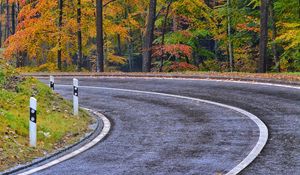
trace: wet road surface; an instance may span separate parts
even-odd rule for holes
[[[88,88],[80,88],[80,104],[84,106],[101,112],[111,119],[113,126],[109,136],[102,142],[90,150],[72,159],[38,173],[39,174],[215,174],[220,173],[225,174],[245,158],[257,142],[259,134],[258,128],[255,123],[245,116],[232,110],[204,103],[198,103],[188,100],[152,95]],[[259,117],[269,128],[269,138],[268,143],[258,158],[240,174],[300,174],[300,133],[299,128],[300,124],[299,115],[300,111],[299,104],[300,94],[299,90],[259,85],[252,85],[223,82],[181,80],[165,80],[145,79],[87,78],[80,79],[80,85],[87,86],[107,87],[140,90],[167,93],[204,99],[238,107],[248,111]],[[57,92],[67,98],[71,98],[72,92],[72,87],[57,87]],[[71,79],[56,80],[57,84],[71,84]]]

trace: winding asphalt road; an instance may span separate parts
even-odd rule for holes
[[[259,134],[258,126],[246,116],[229,109],[205,103],[196,103],[190,100],[155,95],[88,87],[80,88],[80,104],[84,106],[104,113],[111,121],[113,126],[109,136],[101,143],[89,150],[69,160],[38,173],[51,175],[58,174],[145,174],[225,174],[242,161],[253,148],[258,140]],[[79,85],[86,86],[118,88],[157,92],[180,95],[208,100],[234,106],[250,112],[257,116],[268,126],[269,132],[268,143],[259,156],[246,168],[239,174],[252,174],[265,175],[270,174],[279,175],[283,174],[294,175],[300,174],[300,90],[262,85],[255,85],[227,82],[184,80],[101,78],[82,78]],[[72,92],[72,87],[62,86],[57,86],[57,92],[67,98],[71,98]],[[71,85],[71,79],[56,79],[57,84]]]

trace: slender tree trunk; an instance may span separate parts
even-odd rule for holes
[[[132,59],[133,55],[132,57],[133,53],[133,43],[131,36],[129,39],[128,42],[129,40],[128,49],[128,56],[129,68],[129,72],[132,72]],[[130,30],[129,35],[132,36],[132,34]]]
[[[272,37],[273,44],[272,45],[273,56],[275,64],[276,71],[279,72],[280,72],[280,63],[279,56],[277,50],[277,44],[275,42],[277,35],[276,21],[275,17],[274,8],[274,1],[271,1],[270,4],[270,19],[271,23]]]
[[[122,55],[121,51],[122,53],[121,44],[121,39],[120,34],[117,34],[117,55],[121,56]]]
[[[7,39],[9,37],[10,33],[10,28],[9,21],[10,23],[9,18],[9,2],[10,1],[6,0],[6,20],[5,35],[5,39]]]
[[[228,20],[227,18],[228,22],[227,20],[228,26],[228,53],[229,57],[230,71],[233,72],[234,67],[233,52],[232,43],[231,28],[231,0],[227,0],[227,4],[228,8],[227,6],[228,14]]]
[[[12,33],[10,34],[14,35],[16,31],[16,20],[15,22],[16,18],[16,11],[15,6],[16,8],[15,3],[16,2],[13,2],[11,8],[11,24],[12,32],[11,30]]]
[[[166,13],[164,17],[164,20],[162,30],[162,39],[161,46],[163,50],[163,53],[161,57],[160,67],[159,71],[161,72],[163,71],[164,57],[164,47],[163,49],[165,42],[165,37],[167,22],[168,17],[170,9],[170,7],[172,3],[172,1],[170,1],[167,6]]]
[[[2,29],[2,21],[0,21],[0,48],[2,48],[2,34],[3,36]],[[3,12],[2,10],[3,4],[2,0],[0,2],[0,16],[2,16]]]
[[[2,48],[2,22],[0,20],[0,48]]]
[[[62,28],[63,12],[63,0],[59,0],[58,4],[59,6],[59,23],[58,21],[59,32],[58,47],[59,47],[58,50],[57,61],[57,65],[59,70],[62,70],[62,40],[61,42],[62,38]]]
[[[16,4],[16,17],[15,15],[16,19],[16,26],[18,26],[18,17],[20,10],[20,5],[18,1]]]
[[[129,29],[129,36],[127,40],[128,44],[127,46],[128,56],[129,72],[132,72],[133,71],[132,66],[133,66],[132,62],[133,58],[133,45],[134,47],[133,40],[133,33],[130,25],[129,27],[128,25]],[[129,5],[126,5],[124,13],[124,19],[128,19],[128,14],[130,13],[130,9],[131,10]]]
[[[101,0],[96,0],[96,22],[97,38],[96,36],[97,44],[97,60],[96,71],[99,72],[104,72],[104,47],[103,30],[103,1]]]
[[[147,21],[146,31],[144,35],[143,48],[143,72],[150,72],[151,70],[151,64],[152,48],[152,44],[154,36],[154,29],[156,13],[156,6],[157,0],[150,0],[149,11]]]
[[[261,73],[266,73],[267,69],[267,52],[268,34],[268,6],[269,0],[261,0],[261,5],[260,9],[261,13],[260,24],[260,37],[259,56],[259,63],[258,72]]]
[[[81,0],[77,0],[77,21],[78,29],[77,33],[78,47],[78,71],[81,71],[82,66],[83,62],[82,57],[83,59],[82,48],[82,39],[81,22]]]

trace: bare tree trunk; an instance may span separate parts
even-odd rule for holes
[[[228,22],[227,20],[228,26],[228,52],[229,58],[230,70],[232,73],[234,68],[233,53],[232,43],[231,28],[231,0],[227,0],[227,4],[228,16]]]
[[[273,43],[272,44],[273,58],[275,63],[275,67],[277,72],[280,72],[280,63],[279,56],[277,50],[277,44],[275,42],[277,35],[277,31],[275,15],[274,10],[274,1],[271,1],[270,4],[270,17],[271,25],[272,35],[272,39]]]
[[[11,22],[11,27],[12,29],[11,34],[14,35],[16,31],[16,20],[15,22],[16,18],[16,11],[15,6],[16,8],[15,3],[16,2],[13,2],[11,8],[11,19],[12,17]]]
[[[77,0],[77,21],[78,29],[77,33],[78,47],[78,71],[81,71],[82,66],[83,62],[82,57],[83,59],[82,50],[82,39],[81,22],[81,0]]]
[[[5,35],[5,39],[7,39],[9,37],[10,33],[9,17],[9,0],[6,0],[6,20]]]
[[[261,13],[260,24],[260,37],[259,56],[259,63],[258,72],[261,73],[266,73],[267,69],[267,52],[268,34],[268,6],[269,0],[261,0],[261,5],[260,9]]]
[[[150,0],[149,11],[147,20],[147,24],[146,31],[144,35],[143,48],[143,72],[150,72],[151,70],[151,64],[152,48],[152,44],[154,36],[154,29],[156,14],[156,6],[157,0]]]
[[[117,34],[117,55],[121,56],[122,55],[121,51],[122,53],[121,44],[121,39],[120,34]]]
[[[61,37],[62,33],[62,28],[63,12],[63,0],[59,0],[58,4],[59,6],[59,24],[58,22],[59,32],[58,47],[59,47],[58,50],[57,61],[57,65],[59,70],[62,70],[62,47],[61,49],[62,45],[62,35]]]
[[[166,13],[164,17],[164,21],[162,29],[162,38],[161,47],[164,47],[165,41],[165,37],[167,22],[168,14],[169,16],[170,7],[172,3],[172,1],[170,1],[167,6]],[[161,72],[163,71],[164,57],[164,48],[161,49],[163,49],[163,53],[161,58],[160,67],[159,71]]]
[[[0,20],[0,48],[2,48],[2,22]]]
[[[133,42],[131,36],[128,40],[129,44],[128,45],[128,58],[129,68],[129,72],[132,72],[132,64],[133,50]],[[130,30],[129,35],[132,36],[132,32]]]
[[[0,48],[2,48],[2,35],[3,37],[2,28],[2,21],[0,21]],[[2,16],[3,12],[2,10],[3,4],[2,0],[0,2],[0,16]]]
[[[96,38],[97,46],[97,58],[96,71],[99,72],[104,72],[104,47],[103,30],[103,4],[102,0],[96,0],[96,26],[97,34]]]
[[[133,68],[132,70],[133,63],[132,65],[133,59],[133,48],[134,46],[133,41],[132,37],[133,39],[133,33],[130,25],[129,27],[128,25],[129,29],[129,36],[127,40],[128,44],[127,46],[128,54],[128,60],[129,68],[129,72],[132,72]],[[130,12],[130,6],[128,5],[126,5],[125,10],[124,18],[127,19],[128,19],[128,15]]]

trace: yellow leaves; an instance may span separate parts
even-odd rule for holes
[[[136,28],[141,27],[138,21],[137,21],[130,16],[127,20],[128,24],[129,25],[133,27],[134,28]]]
[[[279,25],[283,28],[282,33],[279,37],[276,38],[277,42],[283,41],[288,43],[284,48],[287,50],[297,47],[300,47],[300,23],[283,23]]]
[[[203,0],[178,0],[173,3],[172,7],[173,11],[172,13],[173,13],[178,16],[184,16],[188,18],[189,20],[189,25],[194,28],[201,28],[214,29],[216,28],[215,24],[216,24],[212,15],[211,14],[211,10],[206,4]],[[201,19],[203,20],[198,20]]]
[[[286,28],[287,29],[291,29],[298,28],[299,31],[300,29],[300,23],[281,23],[281,26]]]
[[[121,65],[125,64],[127,59],[123,57],[111,54],[108,54],[108,62],[114,64],[121,64]]]
[[[109,36],[116,36],[114,35],[119,34],[123,40],[124,39],[127,38],[128,34],[127,28],[124,27],[120,25],[117,25],[105,22],[104,24],[105,34]]]

